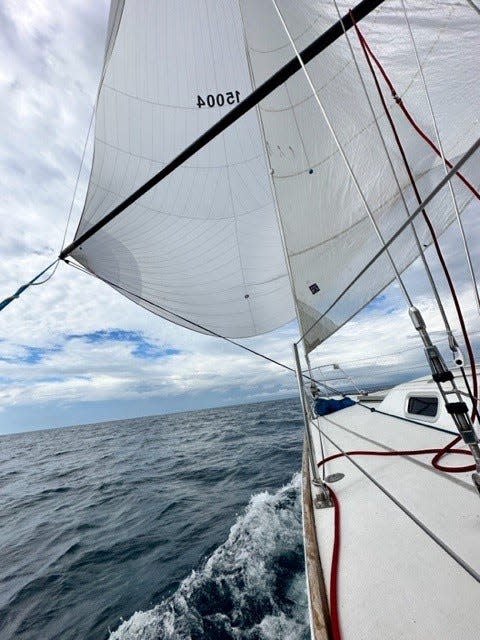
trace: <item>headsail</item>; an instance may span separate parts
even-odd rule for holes
[[[140,304],[179,323],[159,306],[219,333],[229,336],[245,336],[266,332],[294,317],[294,313],[285,261],[277,224],[269,173],[257,113],[251,112],[84,244],[73,255],[83,265],[122,290]],[[85,207],[77,233],[77,237],[122,201],[252,90],[238,2],[185,2],[125,1],[119,30],[105,70],[97,104],[94,160]]]
[[[259,334],[287,322],[297,311],[307,351],[329,336],[390,282],[393,276],[385,256],[324,316],[334,301],[379,248],[379,241],[344,161],[303,73],[299,72],[253,110],[74,252],[75,259],[147,308],[187,327],[167,310],[223,335],[235,337]],[[94,163],[85,207],[76,237],[83,233],[225,113],[231,103],[243,98],[293,56],[289,33],[300,51],[338,19],[334,2],[277,1],[288,30],[283,27],[271,0],[231,0],[181,3],[125,0],[121,21],[104,74],[97,109]],[[416,203],[376,95],[366,75],[359,48],[352,33],[350,39],[373,105],[373,115],[345,37],[308,64],[308,72],[379,229],[387,240],[399,228]],[[435,111],[446,156],[455,161],[478,135],[478,87],[467,78],[474,78],[479,46],[474,14],[468,4],[422,0],[412,13],[416,41]],[[401,2],[386,2],[361,26],[394,78],[400,94],[429,130],[423,89]],[[427,195],[443,174],[442,162],[391,107],[422,195]],[[419,254],[411,230],[404,231],[391,250],[401,271]],[[430,214],[439,233],[454,219],[448,193],[437,198]],[[464,208],[472,196],[463,185],[454,185],[460,208]],[[376,122],[383,133],[397,178],[390,168]],[[431,240],[419,224],[420,241],[425,244]],[[342,13],[349,7],[339,2]]]
[[[381,246],[360,196],[303,72],[299,72],[260,105],[277,199],[285,237],[301,327],[307,351],[333,333],[393,279],[393,272],[385,256],[309,331]],[[355,59],[345,38],[340,39],[306,66],[308,73],[382,235],[388,240],[406,219],[406,211],[374,119],[379,123],[409,212],[418,206],[354,32],[348,35]],[[480,101],[479,83],[467,80],[476,76],[474,60],[480,56],[479,19],[468,4],[426,1],[407,3],[414,26],[414,35],[446,156],[455,162],[480,135],[480,126],[475,112]],[[260,83],[286,61],[292,52],[289,33],[299,51],[338,18],[334,2],[277,2],[287,28],[283,27],[271,0],[242,2],[251,63],[256,82]],[[401,96],[434,138],[420,74],[401,1],[385,3],[363,22],[361,27],[394,79]],[[426,196],[444,174],[443,163],[408,124],[391,96],[387,96],[421,195]],[[406,231],[392,246],[392,255],[401,272],[419,253],[411,230]],[[438,232],[442,231],[455,217],[447,189],[428,211]],[[454,185],[460,210],[468,203],[472,194],[460,183]],[[432,241],[422,224],[417,224],[422,245]],[[365,82],[374,111],[373,115],[361,81]],[[338,2],[340,12],[348,12],[348,2]]]

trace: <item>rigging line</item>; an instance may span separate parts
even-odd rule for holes
[[[374,407],[369,407],[358,400],[354,400],[355,404],[366,409],[370,412],[375,412],[393,418],[419,426],[444,433],[455,436],[453,440],[448,443],[444,448],[425,452],[436,453],[431,463],[434,468],[441,471],[449,473],[458,473],[476,470],[476,464],[457,467],[451,467],[440,464],[440,460],[447,454],[465,454],[472,455],[470,450],[465,450],[451,449],[461,440],[461,436],[454,432],[437,426],[424,423],[418,421],[379,410]],[[324,459],[323,450],[323,444],[321,432],[320,437],[322,453],[322,459]],[[337,391],[338,394],[346,397],[347,394]]]
[[[475,471],[477,467],[476,464],[462,466],[460,467],[451,467],[444,465],[440,465],[440,460],[446,455],[462,451],[461,450],[453,449],[452,447],[459,443],[462,439],[462,435],[458,435],[442,449],[435,455],[431,462],[434,467],[439,470],[449,473],[457,473],[471,471]]]
[[[339,139],[327,114],[322,102],[307,70],[301,55],[297,48],[276,1],[272,0],[274,6],[281,23],[300,64],[310,88],[340,154],[367,214],[376,234],[378,239],[385,250],[395,277],[399,284],[409,306],[413,306],[413,303],[392,257],[390,251],[386,248],[384,239],[375,219],[361,187]]]
[[[476,372],[475,360],[464,318],[462,310],[452,278],[447,265],[434,228],[425,208],[421,212],[431,235],[435,249],[449,287],[461,328],[470,363],[473,383],[473,389],[472,406],[476,408],[476,400],[473,398],[478,396],[478,384]],[[376,86],[381,101],[393,133],[398,148],[400,153],[412,187],[419,204],[421,204],[421,197],[418,189],[409,163],[407,157],[391,115],[388,109],[380,86],[366,47],[366,41],[352,15],[354,26]],[[472,410],[471,420],[474,421],[476,411]],[[449,332],[449,327],[447,327],[447,333]]]
[[[480,7],[479,7],[475,4],[474,0],[466,0],[466,1],[472,8],[472,9],[480,15]]]
[[[430,467],[442,471],[450,472],[469,471],[470,467],[453,468],[438,466],[432,463],[441,453],[442,455],[446,448],[452,446],[451,442],[444,448],[429,448],[406,450],[396,450],[388,448],[386,451],[368,450],[352,450],[348,451],[349,455],[361,456],[396,457],[410,457],[435,453],[435,456]],[[333,454],[321,459],[317,464],[318,467],[323,466],[328,462],[343,457],[343,453]],[[453,454],[462,454],[471,455],[469,450],[449,450],[448,453]],[[337,427],[343,428],[333,421],[328,421]],[[474,487],[470,485],[472,492],[476,491]],[[385,445],[378,443],[380,447],[385,447]],[[346,430],[351,433],[355,433],[350,430]]]
[[[174,316],[199,328],[206,333],[223,339],[233,345],[243,349],[249,352],[275,364],[289,371],[296,373],[294,369],[267,356],[235,341],[212,331],[185,318],[163,308],[163,307],[138,296],[135,297]],[[392,417],[421,426],[453,435],[457,435],[455,433],[433,425],[429,425],[410,419],[386,413],[374,408],[369,407],[356,400],[356,404],[370,411],[375,411],[384,415]],[[66,264],[71,266],[110,285],[111,286],[134,296],[136,295],[118,285],[116,285],[79,265],[69,260],[65,260]],[[302,372],[302,377],[307,379],[343,397],[347,397],[345,393],[307,375]],[[322,451],[323,449],[323,441],[322,443]]]
[[[378,413],[385,416],[398,419],[398,420],[410,423],[430,429],[434,430],[451,435],[456,437],[458,433],[444,428],[429,424],[426,424],[416,420],[393,414],[383,411],[374,407],[370,407],[360,401],[357,401],[356,404],[372,413]]]
[[[91,113],[89,125],[83,148],[80,165],[77,174],[70,206],[65,227],[60,250],[63,250],[72,214],[78,188],[80,177],[84,163],[86,151],[95,113],[95,106],[94,106]],[[35,286],[41,285],[49,281],[55,274],[61,259],[57,258],[53,271],[47,278],[40,282],[32,283]]]
[[[158,305],[132,293],[118,285],[116,285],[79,265],[69,260],[64,260],[67,264],[79,270],[104,282],[109,285],[137,298],[174,316],[183,321],[193,325],[210,335],[221,338],[230,343],[264,359],[265,359],[291,372],[295,372],[294,369],[286,365],[231,339],[216,333],[181,316]],[[457,435],[456,433],[436,426],[423,423],[401,416],[397,416],[363,404],[359,401],[356,401],[357,404],[371,412],[377,412],[383,415],[399,419],[400,420],[452,435]],[[314,378],[309,376],[302,372],[302,377],[321,386],[345,398],[346,394],[340,390]]]
[[[380,72],[386,83],[396,103],[400,108],[408,121],[421,138],[425,141],[440,158],[444,160],[448,167],[452,169],[452,163],[443,154],[428,136],[421,128],[411,115],[402,99],[398,94],[394,85],[380,62],[373,52],[362,34],[360,33],[361,38],[362,38],[370,56]],[[456,175],[472,193],[478,199],[480,199],[480,193],[463,175],[460,171],[456,171]]]
[[[203,147],[221,133],[298,71],[300,67],[299,59],[295,56],[248,96],[187,147],[168,164],[132,194],[78,237],[60,253],[60,259],[64,259],[83,243],[141,197]],[[350,29],[353,25],[351,15],[347,14],[333,25],[302,51],[301,58],[304,62],[308,62],[325,49],[342,35],[344,29]],[[352,10],[356,21],[360,20],[380,5],[385,0],[363,0]]]
[[[222,335],[214,332],[181,316],[135,294],[130,292],[126,289],[109,281],[105,278],[93,273],[69,260],[64,260],[67,264],[91,276],[93,276],[109,285],[136,297],[144,302],[172,315],[183,321],[193,325],[209,334],[222,339],[231,344],[245,350],[287,370],[295,373],[294,369],[263,354]],[[424,427],[452,435],[457,435],[453,432],[433,425],[426,425],[426,424],[384,412],[374,408],[368,407],[357,400],[356,404],[370,411],[375,411],[379,413]],[[346,397],[342,391],[313,378],[302,373],[303,377],[339,395]]]
[[[31,286],[35,284],[38,279],[43,275],[52,267],[58,264],[60,258],[58,258],[50,264],[33,278],[25,284],[19,287],[15,293],[0,302],[0,311],[1,311],[12,302],[16,299],[19,298],[22,293]],[[50,279],[51,275],[42,282],[37,284],[42,284]]]
[[[79,270],[104,282],[110,286],[149,305],[158,309],[165,313],[174,317],[183,322],[195,327],[208,335],[219,338],[254,355],[258,356],[291,372],[296,373],[295,369],[247,346],[233,340],[184,317],[132,292],[118,284],[115,284],[107,279],[72,262],[71,260],[65,259],[65,263]],[[321,381],[318,381],[302,373],[302,377],[340,395],[345,396],[342,392],[328,385]]]
[[[374,109],[362,74],[354,51],[347,32],[345,32],[345,37],[358,75],[366,98],[378,133],[391,170],[406,213],[407,219],[410,219],[410,214],[403,190],[397,175],[383,134]],[[430,268],[426,259],[425,253],[418,236],[415,226],[412,221],[411,227],[418,251],[419,255],[421,259],[438,308],[440,312],[447,334],[454,341],[453,334],[440,296]],[[387,111],[384,101],[378,86],[377,80],[375,75],[373,75],[378,90],[387,116],[390,121],[390,115]],[[338,2],[334,0],[334,4],[338,15],[339,13]],[[353,18],[355,30],[357,30],[356,24]]]
[[[284,226],[281,216],[276,187],[273,178],[273,169],[271,165],[270,156],[268,152],[266,135],[263,121],[260,115],[259,106],[255,110],[255,114],[261,134],[260,136],[264,153],[264,158],[269,180],[269,185],[274,205],[275,215],[279,231],[280,238],[291,290],[292,291],[295,310],[297,317],[300,318],[294,280],[286,243]],[[242,32],[250,80],[252,88],[256,87],[255,80],[249,47],[247,37],[243,12],[242,7],[240,2],[239,8],[242,26]]]
[[[399,96],[393,83],[386,73],[382,65],[369,46],[366,40],[364,39],[366,47],[388,86],[396,103],[401,109],[406,118],[418,134],[447,165],[451,169],[452,163],[444,154],[439,141],[439,136],[437,135],[438,148],[427,134],[421,128],[410,113],[401,97]],[[458,170],[457,176],[473,194],[478,199],[480,199],[480,193],[471,182],[468,181],[462,173]],[[419,62],[419,72],[423,77],[423,70]],[[412,31],[411,39],[415,45]],[[411,25],[406,17],[407,25]]]
[[[105,77],[108,64],[107,60],[103,67],[91,115],[87,132],[82,151],[81,159],[76,178],[75,183],[66,223],[61,244],[60,251],[63,251],[67,234],[71,219],[79,184],[80,178],[84,163],[87,148],[96,110],[96,106],[103,81]],[[114,17],[113,17],[112,30],[106,43],[105,52],[109,51],[112,44],[112,39],[117,37],[121,19],[123,16],[124,2],[121,6],[120,15],[118,19],[118,27],[116,31],[113,28],[115,24],[120,4],[116,8]],[[53,277],[58,267],[59,261],[58,258],[52,272],[44,281],[33,284],[38,285],[43,284]]]
[[[90,271],[82,266],[71,261],[67,259],[66,258],[65,262],[67,265],[73,267],[78,270],[90,276],[97,277],[96,274],[94,274]]]
[[[77,191],[80,177],[84,162],[86,150],[95,112],[95,107],[93,107],[90,122],[82,153],[81,160],[76,179],[73,193],[66,224],[61,244],[61,250],[63,250],[66,237],[72,214]],[[61,259],[57,258],[50,265],[31,281],[28,284],[26,288],[29,286],[39,286],[44,284],[50,280],[55,274]],[[36,281],[38,277],[50,269],[52,266],[54,267],[51,273],[43,280],[39,282]],[[12,301],[14,299],[19,297],[19,295],[26,289],[22,289],[20,294],[12,296],[8,300]],[[0,303],[0,309],[1,311],[7,304]]]
[[[416,516],[399,500],[359,464],[321,429],[319,429],[327,440],[344,456],[348,459],[350,463],[354,466],[383,493],[389,499],[410,519],[463,569],[478,582],[480,582],[480,574],[464,560]],[[327,422],[331,422],[325,417],[324,417]]]
[[[374,407],[370,407],[364,404],[360,401],[356,399],[355,404],[364,408],[373,413],[377,413],[406,422],[438,431],[444,433],[455,436],[453,440],[448,443],[444,448],[435,450],[436,454],[431,463],[433,467],[441,471],[449,473],[456,473],[476,470],[476,465],[466,465],[459,467],[451,467],[440,464],[440,460],[447,454],[462,453],[472,455],[470,450],[453,450],[452,448],[461,440],[461,436],[454,432],[443,428],[428,424],[423,423],[418,421],[379,410]],[[468,389],[468,381],[467,386]]]
[[[411,418],[407,418],[403,416],[400,416],[383,411],[374,407],[371,407],[363,403],[359,400],[354,400],[355,404],[367,410],[372,413],[378,413],[385,416],[393,418],[433,430],[452,435],[456,437],[458,433],[444,428],[429,424],[424,423]],[[343,397],[347,397],[347,395],[338,389],[335,389],[316,380],[312,379],[315,382],[333,390],[337,395],[341,395]],[[304,373],[302,377],[309,378]]]
[[[326,315],[344,296],[383,254],[388,247],[393,243],[422,211],[435,197],[464,164],[480,147],[480,136],[452,168],[447,175],[442,178],[430,193],[412,213],[409,219],[404,222],[385,244],[387,245],[381,248],[330,305],[315,322],[299,339],[298,344]]]
[[[476,470],[476,465],[474,464],[453,467],[440,464],[440,460],[446,455],[453,454],[459,454],[473,456],[470,450],[452,448],[461,440],[461,436],[457,435],[454,439],[441,448],[433,448],[413,450],[400,450],[402,451],[392,450],[386,453],[367,451],[350,451],[350,455],[395,456],[408,455],[412,456],[430,453],[436,453],[431,461],[431,466],[440,471],[447,473],[462,473]],[[319,466],[330,460],[340,457],[341,453],[333,456],[329,456],[326,460],[322,455],[322,460],[317,464]],[[332,420],[329,420],[329,423],[340,426]]]
[[[399,351],[383,353],[376,355],[357,359],[353,360],[342,360],[342,366],[346,366],[350,368],[354,365],[362,362],[366,362],[372,360],[377,360],[383,358],[387,358],[391,356],[400,355],[413,350],[418,350],[418,346],[415,346]],[[448,340],[448,337],[441,337],[432,344],[438,345]],[[311,369],[314,370],[324,367],[328,367],[333,365],[330,362],[329,364],[319,365]],[[474,331],[470,331],[470,336],[479,334],[480,330],[476,330]]]
[[[479,426],[480,424],[480,417],[478,409],[478,401],[479,401],[478,397],[475,397],[470,385],[463,365],[459,367],[467,390],[467,394],[469,398],[474,400],[472,408],[475,413]]]
[[[74,189],[70,206],[68,214],[67,221],[61,244],[61,252],[64,248],[65,242],[74,206],[76,197],[81,174],[84,164],[85,157],[88,144],[96,110],[94,105],[91,114],[89,124],[83,147],[81,159],[76,178]]]
[[[421,363],[412,364],[406,368],[389,370],[384,370],[381,365],[373,364],[368,366],[368,370],[361,374],[355,372],[361,382],[367,375],[370,380],[372,376],[387,378],[392,375],[397,375],[403,373],[408,373],[418,369],[424,369],[427,374],[428,372],[428,364],[424,361]],[[345,386],[352,389],[351,393],[358,395],[362,395],[364,392],[353,378],[345,375],[341,377],[335,376],[327,376],[322,378],[323,381],[328,382],[340,382]],[[380,385],[380,381],[375,383]],[[389,386],[388,385],[385,381],[385,386]]]
[[[319,437],[321,452],[322,460],[325,459],[325,453],[323,439],[322,435],[319,430]],[[324,465],[322,465],[322,479],[325,483],[326,470]],[[319,421],[319,417],[317,415],[316,420],[318,425]]]
[[[54,267],[52,271],[46,278],[39,282],[36,281],[31,283],[31,286],[39,286],[44,284],[50,280],[54,275],[58,267],[59,261],[58,257],[55,262],[56,263],[53,263]]]
[[[402,7],[415,55],[417,65],[420,75],[433,126],[438,147],[438,151],[443,163],[445,173],[448,173],[447,162],[440,137],[440,135],[424,73],[420,60],[414,36],[406,8],[404,0],[401,0]],[[452,183],[450,181],[449,186],[449,191],[451,196],[456,218],[463,244],[466,258],[475,295],[475,299],[477,307],[477,311],[480,312],[480,298],[471,256],[467,241],[463,224],[460,215],[457,199],[455,195]],[[480,198],[480,194],[475,191],[477,198]],[[450,167],[452,163],[448,163]]]
[[[377,407],[371,407],[363,403],[359,400],[354,400],[355,404],[367,410],[372,413],[378,413],[385,416],[393,418],[419,426],[444,433],[457,437],[458,433],[447,429],[430,424],[423,423],[414,419],[389,413],[376,408]],[[340,390],[329,386],[313,378],[310,378],[314,382],[323,386],[333,391],[338,395],[345,397],[348,395]],[[306,374],[302,374],[304,378],[309,378]],[[467,388],[468,386],[468,379],[467,381]]]
[[[96,109],[95,107],[103,80],[106,73],[108,62],[103,67],[96,98],[92,111],[86,137],[84,142],[80,164],[77,174],[64,232],[61,244],[60,252],[63,250],[72,214],[81,174],[84,163],[85,156]],[[38,276],[29,282],[27,286],[37,286],[42,285],[49,281],[56,273],[61,258],[58,258],[48,266],[39,276],[47,271],[53,266],[53,270],[43,281],[36,282]],[[105,51],[108,52],[114,35],[113,29],[107,42]],[[122,3],[119,23],[123,14],[123,9],[124,5]],[[118,6],[117,6],[113,22],[114,23],[117,16]],[[15,299],[19,295],[13,295],[10,300]],[[5,306],[0,304],[0,311]],[[118,32],[118,28],[115,34],[115,39]]]
[[[475,487],[470,483],[468,483],[452,474],[451,473],[447,474],[435,468],[431,463],[431,460],[429,463],[416,459],[416,457],[412,455],[405,455],[408,461],[424,469],[441,476],[444,479],[451,483],[463,488],[476,495],[477,491]],[[363,441],[387,451],[392,452],[397,451],[393,448],[384,443],[369,437],[364,434],[349,428],[344,425],[331,419],[330,422],[335,425],[335,428],[345,432]],[[322,463],[324,456],[322,458],[318,464],[318,466],[326,466]]]
[[[268,356],[237,342],[232,339],[218,333],[163,307],[141,296],[129,291],[120,285],[116,284],[101,276],[84,268],[77,265],[66,259],[65,262],[69,265],[74,267],[81,271],[93,276],[116,289],[156,308],[165,313],[169,314],[177,319],[194,327],[211,336],[223,339],[233,345],[241,348],[287,370],[295,373],[295,369]]]

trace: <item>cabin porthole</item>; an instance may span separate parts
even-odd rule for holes
[[[406,414],[412,416],[420,417],[423,419],[431,421],[435,419],[438,415],[439,405],[439,400],[437,396],[417,395],[411,395],[407,398],[406,409]]]

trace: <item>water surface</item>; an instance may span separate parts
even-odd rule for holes
[[[105,639],[278,639],[304,640],[308,639],[298,474],[301,457],[301,422],[298,401],[288,400],[9,435],[0,437],[0,638],[5,639]]]

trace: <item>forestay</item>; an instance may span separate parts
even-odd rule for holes
[[[79,262],[143,306],[175,322],[232,337],[256,335],[286,323],[297,311],[307,351],[329,336],[392,280],[393,274],[385,256],[308,332],[381,246],[364,205],[302,70],[259,105],[72,253]],[[278,0],[287,29],[281,23],[272,0],[191,0],[185,1],[126,0],[112,2],[106,61],[97,105],[94,161],[85,206],[76,237],[85,232],[294,55],[289,35],[301,51],[339,18],[333,1]],[[406,207],[413,212],[416,202],[353,31],[348,35],[370,96],[373,115],[346,38],[341,39],[307,65],[309,75],[384,239],[388,239],[406,219]],[[478,17],[467,2],[425,1],[406,4],[446,156],[455,162],[480,134],[476,110],[480,97],[475,77],[480,51]],[[401,0],[391,0],[362,22],[362,29],[412,113],[431,137],[435,137]],[[442,162],[411,128],[390,98],[389,104],[422,195],[426,196],[444,173]],[[401,271],[419,254],[410,229],[392,245],[392,254]],[[442,232],[455,215],[446,189],[428,210],[437,232]],[[457,181],[454,186],[460,210],[466,206],[472,194]],[[382,130],[395,172],[391,169],[375,120]],[[472,182],[479,183],[470,163],[463,171]],[[431,240],[418,223],[419,240],[426,245]],[[338,2],[341,14],[349,10],[346,2]]]

